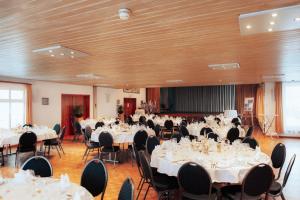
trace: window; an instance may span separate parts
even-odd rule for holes
[[[25,87],[21,85],[9,84],[1,84],[0,82],[0,108],[1,112],[0,119],[0,128],[6,128],[4,129],[14,128],[25,123],[26,107],[25,100],[26,98]]]
[[[300,82],[291,82],[287,83],[283,83],[283,93],[282,98],[283,96],[283,114],[284,132],[288,134],[293,134],[300,133],[300,125],[299,121],[300,117]]]

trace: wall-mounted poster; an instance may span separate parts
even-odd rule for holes
[[[253,111],[254,101],[254,97],[248,97],[244,99],[244,111],[251,112]]]
[[[124,88],[123,91],[125,93],[135,93],[139,94],[140,93],[140,89],[138,88],[129,88],[131,89]]]

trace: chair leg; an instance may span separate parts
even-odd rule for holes
[[[150,186],[150,184],[149,184],[144,196],[144,200],[145,200],[149,190]]]
[[[136,200],[138,200],[139,194],[140,196],[141,191],[143,188],[145,181],[146,180],[143,180],[140,188],[138,194],[136,198]]]
[[[82,158],[82,160],[83,160],[87,153],[88,149],[87,147]]]
[[[114,152],[114,165],[115,167],[116,159],[117,152]]]
[[[60,158],[61,158],[61,156],[57,145],[55,145],[57,151]]]
[[[61,144],[59,144],[59,147],[63,153],[64,154],[65,154],[64,150]]]
[[[141,176],[139,183],[137,187],[137,190],[139,190],[139,188],[143,179]]]
[[[87,154],[85,159],[85,163],[86,163],[90,150],[91,149],[88,149]]]
[[[15,163],[15,168],[17,168],[17,162],[18,156],[18,152],[16,152]]]
[[[2,161],[1,166],[4,166],[4,154],[2,149],[1,155],[2,157]]]

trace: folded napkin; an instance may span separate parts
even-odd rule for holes
[[[34,174],[34,172],[30,170],[25,170],[27,171],[22,170],[18,170],[20,171],[16,173],[15,174],[13,181],[16,183],[24,183],[28,182],[28,180],[32,179],[32,178]]]
[[[60,177],[60,187],[62,191],[65,191],[70,185],[69,176],[66,174],[62,174]]]

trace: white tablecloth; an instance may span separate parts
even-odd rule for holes
[[[30,176],[23,179],[4,179],[4,182],[0,184],[0,199],[9,200],[21,200],[19,199],[26,200],[90,200],[94,199],[92,195],[84,188],[80,186],[73,183],[70,183],[66,185],[62,186],[59,179],[47,178],[42,178]]]
[[[81,120],[80,123],[82,129],[85,129],[86,126],[90,126],[93,129],[95,129],[95,126],[97,122],[102,122],[106,125],[108,125],[113,123],[117,120],[114,118],[101,118],[97,119],[89,119]]]
[[[23,133],[27,131],[31,131],[35,133],[37,136],[37,140],[40,141],[48,139],[52,139],[57,138],[57,135],[55,131],[54,130],[44,126],[36,126],[32,128],[10,129],[0,129],[0,146],[11,144],[9,145],[16,145],[19,143],[19,139],[22,134]]]
[[[100,127],[92,133],[91,137],[91,141],[98,142],[98,138],[101,132],[106,131],[112,134],[114,141],[114,143],[120,143],[118,144],[125,143],[132,143],[133,141],[134,135],[140,130],[145,130],[148,134],[149,135],[155,135],[155,134],[154,130],[144,126],[132,125],[134,126],[127,126],[124,124],[120,124],[122,125],[115,125],[110,128],[111,127],[105,126],[100,128]]]
[[[236,142],[232,145],[222,144],[221,151],[218,152],[216,143],[212,140],[207,140],[200,143],[195,142],[191,142],[187,139],[183,138],[179,144],[173,141],[166,141],[161,145],[156,147],[152,153],[150,166],[157,168],[158,172],[166,174],[170,176],[177,176],[179,168],[185,163],[191,161],[198,163],[206,169],[210,175],[213,182],[228,183],[241,183],[246,173],[255,165],[262,163],[270,164],[270,158],[264,153],[259,150],[261,149],[253,150],[246,144],[241,144],[240,142]],[[209,149],[208,153],[204,153],[204,144],[209,144]]]

